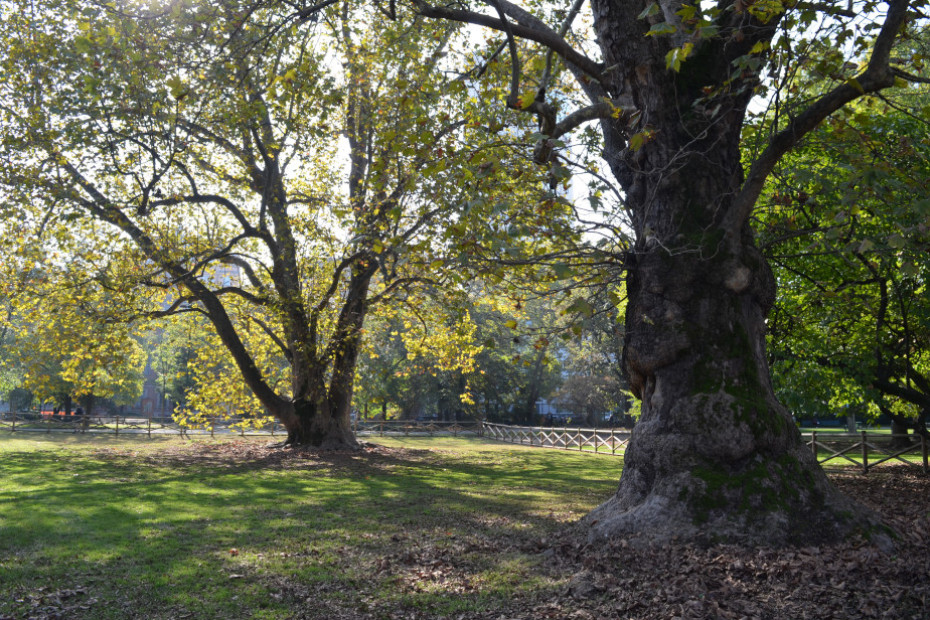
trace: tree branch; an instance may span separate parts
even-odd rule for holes
[[[800,114],[792,119],[785,128],[774,136],[768,146],[754,162],[739,194],[726,218],[725,229],[732,240],[738,239],[743,226],[749,217],[769,175],[783,156],[831,114],[858,97],[894,86],[894,75],[889,65],[890,54],[894,41],[907,18],[908,0],[889,0],[889,9],[884,23],[877,38],[867,67],[858,77],[847,81],[821,97]]]
[[[574,49],[563,39],[548,27],[544,30],[523,25],[518,18],[518,24],[509,24],[513,36],[534,41],[552,49],[568,62],[574,64],[598,82],[603,82],[602,66]],[[484,26],[503,32],[507,31],[508,23],[491,16],[471,11],[432,6],[424,0],[411,0],[419,13],[425,17],[442,19]],[[506,2],[501,2],[501,8],[512,17],[515,7]]]

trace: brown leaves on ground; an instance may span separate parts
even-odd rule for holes
[[[42,586],[24,595],[15,601],[21,609],[28,610],[28,618],[47,619],[63,619],[71,617],[84,616],[92,609],[97,602],[95,598],[89,595],[88,589],[82,586],[66,589],[58,589]],[[14,620],[13,616],[8,618],[0,614],[0,620]]]
[[[675,544],[660,548],[636,548],[622,541],[592,547],[567,535],[557,540],[516,543],[488,530],[480,551],[487,554],[518,553],[537,558],[544,586],[519,592],[487,610],[440,614],[367,596],[360,606],[326,611],[332,618],[433,618],[497,620],[553,618],[601,619],[606,618],[655,619],[842,619],[925,620],[930,617],[930,478],[905,469],[889,467],[866,476],[846,470],[830,474],[839,488],[880,512],[899,533],[894,553],[886,554],[863,538],[832,545],[781,549],[748,549],[725,545],[706,548]],[[420,538],[387,552],[374,567],[378,575],[393,575],[393,586],[413,597],[425,590],[468,598],[483,586],[472,565],[473,541],[450,546]],[[310,607],[300,607],[297,618],[323,618]]]
[[[283,578],[270,585],[291,604],[295,618],[371,619],[434,618],[495,620],[552,618],[709,619],[928,619],[930,611],[930,478],[911,466],[885,466],[865,475],[848,468],[827,472],[839,489],[879,512],[898,535],[894,552],[884,553],[861,537],[832,545],[779,549],[749,549],[725,545],[703,548],[683,544],[639,549],[622,540],[590,546],[571,533],[555,537],[514,539],[513,533],[489,523],[480,529],[460,528],[452,521],[447,532],[412,528],[409,534],[397,535],[368,550],[346,548],[340,561],[368,577],[354,580],[348,590],[336,583],[302,584]],[[219,443],[195,443],[139,456],[143,461],[242,467],[353,469],[361,472],[393,459],[420,459],[423,455],[413,451],[366,445],[361,452],[321,452],[234,441]],[[486,558],[509,556],[530,565],[537,583],[526,588],[515,583],[511,595],[489,594],[496,586],[488,581]],[[441,605],[411,603],[421,596],[445,598]],[[459,611],[450,611],[449,600],[472,601]]]
[[[305,469],[309,467],[326,465],[341,468],[365,465],[366,461],[388,458],[410,452],[410,450],[395,449],[360,441],[360,450],[332,451],[299,446],[283,446],[279,443],[258,442],[250,439],[235,439],[221,441],[191,441],[187,443],[173,443],[159,446],[155,449],[103,448],[96,450],[96,454],[105,458],[132,458],[134,462],[146,465],[191,466],[243,469]]]
[[[547,601],[529,611],[506,614],[506,618],[567,617],[580,610],[598,618],[826,619],[930,619],[930,479],[911,468],[886,467],[866,475],[849,470],[829,472],[837,487],[881,513],[899,535],[894,553],[885,554],[863,539],[850,540],[840,544],[786,549],[748,549],[723,545],[705,549],[683,545],[638,550],[621,541],[595,548],[566,539],[555,545],[551,560],[563,574],[571,573],[561,601]]]

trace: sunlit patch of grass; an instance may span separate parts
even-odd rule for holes
[[[224,460],[210,451],[232,446],[205,439],[6,434],[0,434],[0,616],[58,615],[71,618],[292,617],[298,612],[324,618],[331,608],[349,614],[399,606],[438,615],[490,609],[513,595],[553,587],[539,570],[540,558],[535,542],[545,539],[610,495],[619,476],[619,459],[508,446],[461,438],[375,439],[391,449],[363,455],[294,455],[281,466],[254,458]],[[264,445],[268,441],[230,439],[237,449]]]

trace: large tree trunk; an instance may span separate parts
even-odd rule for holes
[[[285,445],[307,445],[326,450],[358,449],[359,445],[352,430],[349,412],[335,409],[327,401],[315,402],[310,399],[302,399],[294,402],[292,415],[284,416],[284,424],[288,434]]]
[[[670,538],[767,544],[802,543],[837,538],[870,521],[828,482],[786,411],[774,398],[764,349],[765,323],[772,283],[765,263],[747,240],[742,257],[734,257],[721,247],[717,256],[680,253],[642,243],[629,270],[625,366],[636,396],[642,399],[642,417],[633,432],[617,494],[588,517],[595,535],[641,534],[654,539]]]
[[[640,149],[627,148],[618,135],[630,131],[624,121],[605,127],[607,161],[623,187],[637,239],[628,259],[626,325],[624,365],[634,394],[642,400],[642,418],[634,429],[617,494],[586,518],[593,536],[635,535],[651,540],[723,541],[750,544],[802,543],[839,537],[874,520],[833,488],[803,442],[789,414],[774,397],[765,354],[765,318],[774,298],[774,280],[766,262],[754,245],[748,223],[734,233],[728,216],[742,183],[739,142],[742,122],[753,84],[731,84],[724,93],[707,100],[705,88],[719,88],[731,73],[730,59],[753,41],[724,40],[699,46],[678,75],[666,68],[659,37],[644,37],[649,22],[629,19],[629,3],[594,0],[596,24],[606,66],[617,66],[615,92],[629,92],[641,115],[637,130],[647,137]]]
[[[361,331],[367,311],[368,290],[371,278],[375,271],[375,264],[373,260],[367,265],[354,267],[331,342],[322,355],[304,356],[307,363],[301,366],[292,365],[292,384],[296,397],[276,412],[288,431],[286,443],[294,445],[305,444],[324,449],[340,450],[360,448],[351,426],[351,407],[355,371],[361,340]],[[325,378],[328,373],[329,377],[328,387]],[[308,348],[307,343],[299,343]]]

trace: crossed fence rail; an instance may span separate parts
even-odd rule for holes
[[[442,435],[463,436],[481,436],[483,432],[481,423],[476,421],[428,421],[406,420],[356,420],[353,425],[357,435],[400,436],[424,436]]]
[[[923,473],[930,473],[930,463],[928,459],[928,441],[926,436],[872,434],[862,431],[858,433],[839,433],[819,434],[815,432],[804,436],[807,443],[821,464],[840,459],[861,467],[864,473],[881,464],[899,462],[922,469]],[[920,456],[919,460],[903,458],[909,455]]]
[[[863,432],[844,434],[839,433],[819,434],[815,432],[802,436],[821,465],[839,459],[862,468],[864,474],[882,464],[898,462],[921,469],[925,473],[930,473],[929,443],[925,436],[916,437]],[[483,423],[484,435],[489,438],[508,443],[602,454],[623,455],[632,434],[627,430],[602,429],[530,427]]]
[[[191,428],[180,425],[171,418],[141,417],[135,416],[55,415],[32,413],[0,413],[0,429],[12,432],[57,432],[141,435],[196,435],[237,434],[242,436],[251,435],[274,435],[283,433],[283,427],[276,422],[261,424],[253,428],[235,426],[235,421],[211,420],[207,425],[197,428]]]
[[[610,428],[604,429],[539,427],[513,426],[484,422],[483,427],[485,437],[503,442],[540,447],[622,456],[630,439],[630,431]]]

